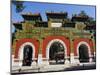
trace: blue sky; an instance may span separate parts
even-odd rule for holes
[[[95,15],[95,6],[82,5],[78,5],[66,4],[62,4],[48,3],[44,3],[34,2],[30,2],[26,1],[28,2],[24,2],[25,9],[21,12],[22,14],[23,12],[26,13],[30,12],[33,13],[40,13],[42,17],[43,21],[47,21],[46,14],[45,13],[46,11],[50,11],[51,13],[51,11],[58,12],[67,12],[68,13],[68,17],[71,18],[72,14],[77,14],[81,12],[79,11],[85,11],[88,16],[89,14],[89,16],[94,18],[94,20],[96,16]],[[12,12],[11,10],[12,14],[12,20],[11,18],[12,22],[18,22],[23,21],[23,19],[21,15],[19,14],[21,13],[18,13],[16,13],[16,9],[15,5],[12,4]],[[14,26],[13,29],[12,31],[14,31]]]

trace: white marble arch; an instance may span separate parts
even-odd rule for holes
[[[80,45],[84,44],[85,45],[88,47],[88,51],[89,57],[91,57],[91,51],[90,45],[86,42],[84,41],[82,41],[78,43],[77,48],[77,56],[79,59],[79,49]],[[89,60],[91,63],[92,59],[90,58]]]
[[[35,46],[30,42],[26,42],[22,44],[19,49],[18,56],[19,62],[19,66],[22,66],[23,54],[24,48],[26,45],[30,45],[31,46],[33,51],[32,56],[32,61],[35,57]]]
[[[50,50],[49,52],[51,45],[55,42],[59,42],[64,46],[65,54],[65,59],[67,56],[67,48],[64,42],[60,39],[55,39],[51,40],[47,45],[46,50],[46,58],[49,59],[49,54]]]

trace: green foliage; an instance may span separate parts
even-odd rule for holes
[[[16,12],[18,13],[23,11],[25,7],[23,3],[25,2],[21,1],[12,0],[12,2],[16,7]]]

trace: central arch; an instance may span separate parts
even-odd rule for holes
[[[58,41],[53,43],[52,44],[49,51],[50,51],[49,54],[49,60],[53,60],[56,61],[57,64],[59,60],[61,61],[62,59],[63,61],[62,63],[64,63],[64,57],[65,57],[64,53],[65,54],[64,48],[63,44],[62,44]],[[60,62],[60,63],[61,63],[61,62]]]
[[[53,59],[49,57],[51,57],[50,54],[51,51],[50,51],[52,47],[53,45],[54,47],[54,43],[56,45],[60,44],[58,45],[62,46],[63,49],[62,49],[64,52],[64,57],[66,57],[67,53],[67,48],[65,44],[62,40],[58,39],[55,39],[51,40],[48,44],[46,48],[46,57],[48,60]]]

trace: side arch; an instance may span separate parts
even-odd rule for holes
[[[78,43],[77,48],[77,54],[79,58],[79,48],[82,44],[83,45],[87,46],[88,50],[87,48],[88,52],[87,50],[89,57],[91,57],[91,50],[90,45],[86,42],[82,41]]]
[[[34,54],[33,57],[35,58],[39,57],[38,56],[39,42],[38,43],[37,39],[33,38],[34,39],[28,38],[23,38],[25,39],[21,39],[17,41],[16,42],[16,46],[15,51],[14,58],[17,58],[18,60],[19,56],[19,51],[22,50],[25,45],[31,45],[34,50]],[[21,51],[21,53],[22,53],[22,52]],[[21,58],[22,58],[22,57],[21,56]]]
[[[78,52],[79,53],[78,49],[81,44],[85,44],[88,48],[89,55],[90,57],[93,53],[93,45],[91,40],[86,38],[77,38],[79,39],[75,39],[73,44],[74,46],[74,55],[78,57],[79,56]]]
[[[35,58],[35,46],[30,42],[26,42],[24,43],[20,46],[18,54],[18,58],[19,60],[23,60],[23,55],[24,57],[23,53],[24,51],[24,47],[28,45],[32,47],[33,52],[32,55],[32,59]]]

